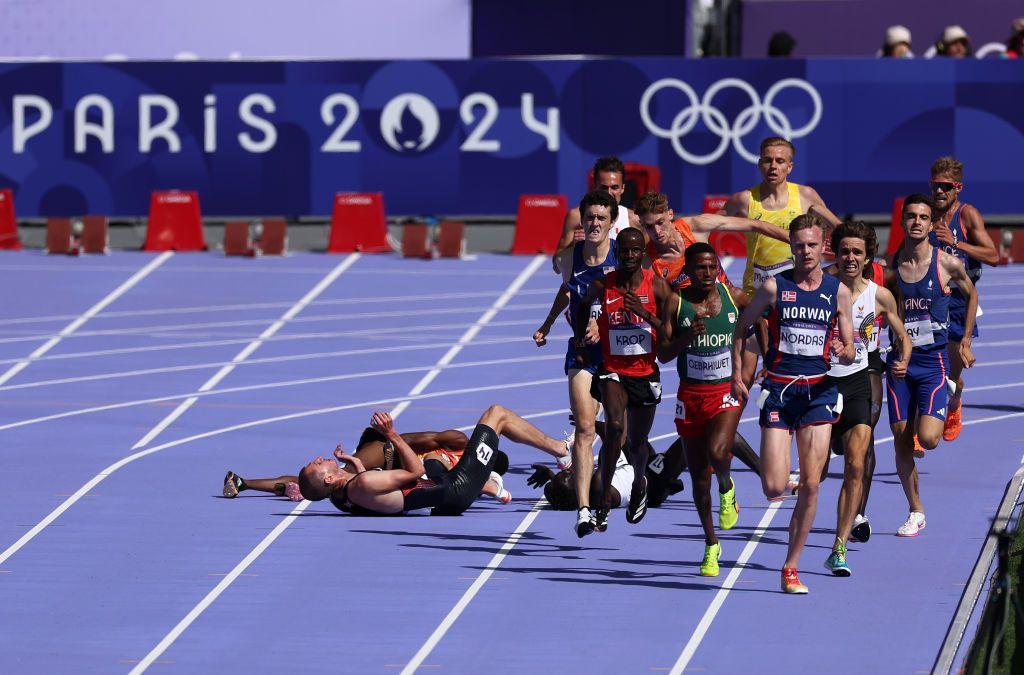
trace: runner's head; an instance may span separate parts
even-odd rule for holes
[[[781,137],[769,137],[762,141],[760,148],[758,166],[765,184],[772,186],[780,185],[786,182],[788,176],[793,168],[793,161],[795,154],[795,148],[791,142]]]
[[[825,232],[825,224],[820,217],[812,213],[805,213],[793,219],[790,225],[789,232],[791,247],[794,257],[794,269],[809,272],[818,267],[822,257]]]
[[[860,221],[843,222],[831,232],[831,245],[836,257],[836,264],[839,276],[845,280],[852,280],[859,276],[871,278],[869,262],[875,257],[877,249],[877,238],[873,228]]]
[[[544,487],[544,493],[545,497],[555,510],[573,510],[577,507],[577,503],[575,491],[571,481],[571,475],[569,471],[561,471],[551,480]]]
[[[635,228],[626,228],[619,233],[616,240],[616,252],[618,260],[618,269],[623,272],[631,274],[640,270],[646,249],[644,237],[641,231]]]
[[[929,185],[935,208],[940,211],[944,211],[955,204],[963,187],[963,164],[951,156],[940,157],[932,164]]]
[[[606,192],[599,190],[593,190],[585,195],[579,205],[580,218],[586,240],[595,243],[599,243],[607,239],[611,226],[617,218],[619,206],[616,200]]]
[[[594,189],[605,192],[612,196],[617,204],[621,201],[624,190],[625,166],[617,157],[609,156],[597,159],[592,169],[594,178]]]
[[[904,201],[902,212],[902,225],[904,230],[905,242],[909,244],[915,244],[926,238],[932,229],[934,206],[932,199],[926,195],[918,193],[908,196]]]
[[[637,215],[649,238],[658,246],[663,248],[674,242],[679,235],[674,226],[674,213],[669,206],[668,199],[664,194],[652,191],[644,193],[637,201],[634,207],[634,211]]]
[[[705,292],[713,288],[719,273],[719,262],[718,257],[712,246],[705,242],[697,242],[687,247],[685,254],[685,270],[692,283]]]
[[[329,497],[333,490],[344,485],[355,475],[342,470],[337,461],[332,458],[318,457],[302,468],[298,476],[298,482],[303,498],[312,501],[319,501]]]

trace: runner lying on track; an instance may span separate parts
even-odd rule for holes
[[[393,444],[403,468],[368,470],[358,458],[341,453],[341,460],[355,468],[355,473],[344,469],[332,458],[319,457],[305,466],[297,477],[303,497],[312,501],[330,498],[332,503],[341,510],[357,514],[397,514],[429,509],[430,515],[459,515],[467,509],[481,492],[492,475],[498,455],[498,437],[503,435],[510,440],[537,448],[554,456],[566,453],[565,444],[548,436],[515,413],[498,405],[492,405],[483,413],[458,462],[450,469],[437,459],[422,460],[395,429],[390,414],[375,413],[370,424]]]
[[[450,429],[442,432],[431,431],[413,432],[400,434],[405,441],[422,460],[436,459],[450,469],[457,463],[469,439],[462,431]],[[223,497],[234,498],[240,491],[251,490],[289,497],[294,501],[302,500],[297,475],[283,475],[273,478],[254,478],[246,479],[229,470],[224,478]],[[401,459],[394,446],[382,433],[368,426],[359,437],[354,455],[366,469],[389,469],[402,468]],[[485,485],[483,493],[507,504],[511,499],[510,493],[504,489],[501,477],[506,472],[508,465],[508,456],[499,449],[495,467],[495,476]],[[571,456],[565,448],[564,442],[549,438],[543,451],[554,456],[560,467],[571,464]],[[333,454],[339,462],[344,454],[342,446],[338,445]],[[344,463],[342,469],[351,473],[357,471],[352,463]]]

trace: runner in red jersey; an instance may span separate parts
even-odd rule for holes
[[[602,502],[596,513],[597,531],[606,530],[611,501],[610,489],[619,454],[624,448],[634,469],[634,481],[626,514],[628,523],[638,523],[646,513],[647,503],[645,468],[648,459],[647,441],[661,393],[660,373],[656,361],[657,334],[667,319],[667,306],[671,290],[664,280],[642,266],[645,249],[643,234],[635,229],[628,229],[619,234],[616,271],[592,283],[583,302],[583,307],[600,300],[603,308],[599,319],[600,337],[604,361],[598,376],[602,397],[606,410],[606,437],[601,449]],[[585,336],[589,316],[581,313],[576,318],[574,327],[578,354],[586,358]]]

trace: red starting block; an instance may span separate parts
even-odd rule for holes
[[[256,251],[252,244],[250,237],[250,223],[247,221],[230,221],[225,224],[223,247],[224,254],[227,256],[254,256]]]
[[[285,220],[280,218],[266,219],[262,221],[262,231],[256,245],[262,254],[269,255],[284,255],[287,249],[287,224]]]
[[[9,250],[21,250],[21,243],[18,234],[14,205],[13,191],[10,188],[0,189],[0,249]]]
[[[190,251],[207,250],[202,225],[198,194],[194,191],[153,191],[151,199],[146,239],[143,249],[147,251]]]
[[[747,255],[746,238],[744,234],[736,232],[712,232],[707,240],[719,256],[745,257]],[[703,201],[702,213],[709,214],[718,213],[725,205],[728,200],[729,195],[706,195]]]
[[[519,200],[517,219],[511,253],[532,255],[540,253],[553,254],[557,246],[568,209],[566,197],[562,195],[522,195]]]
[[[347,253],[359,251],[370,253],[391,252],[392,250],[387,238],[387,226],[382,193],[337,193],[334,202],[328,248],[328,253]]]
[[[70,219],[53,217],[47,219],[46,242],[45,249],[48,254],[72,254],[74,249],[72,227]]]
[[[464,223],[456,221],[441,221],[439,228],[439,232],[437,244],[437,249],[439,257],[452,258],[458,258],[462,256],[465,248],[464,229]]]
[[[89,215],[82,218],[82,231],[80,241],[82,253],[105,254],[108,252],[109,245],[108,226],[108,220],[106,216]]]
[[[429,244],[429,226],[425,223],[413,222],[403,223],[402,234],[401,252],[403,257],[412,258],[422,258],[429,259],[433,257],[431,248]]]

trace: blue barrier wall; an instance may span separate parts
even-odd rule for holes
[[[5,64],[0,67],[0,182],[15,188],[19,216],[66,215],[90,212],[123,215],[145,214],[151,189],[199,189],[205,214],[327,214],[335,190],[383,190],[390,213],[483,214],[514,213],[518,194],[559,192],[576,201],[585,188],[584,174],[596,156],[609,153],[662,168],[664,189],[682,212],[698,210],[703,194],[740,190],[758,180],[754,162],[759,140],[769,134],[791,135],[798,150],[793,180],[811,182],[836,212],[885,212],[896,195],[924,188],[931,160],[951,152],[967,163],[965,198],[991,213],[1021,213],[1022,181],[1016,164],[1024,154],[1024,63],[972,61],[649,60],[484,60],[441,62],[260,62]]]

